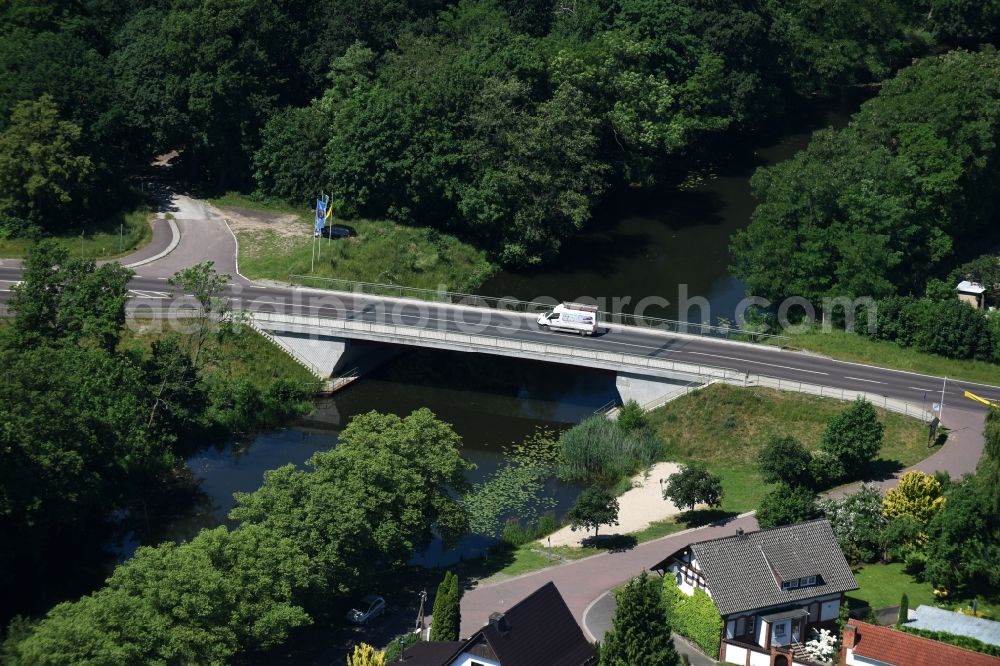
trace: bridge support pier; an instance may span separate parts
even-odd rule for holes
[[[616,387],[623,403],[633,399],[645,409],[651,409],[661,405],[682,394],[692,386],[701,384],[703,382],[687,382],[654,377],[624,372],[619,372],[616,376]]]

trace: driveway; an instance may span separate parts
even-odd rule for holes
[[[204,261],[213,261],[217,271],[232,274],[234,282],[247,282],[237,275],[236,242],[222,214],[211,205],[182,194],[173,193],[165,211],[172,215],[180,233],[180,240],[176,248],[167,256],[137,269],[137,274],[143,277],[158,278],[168,278],[178,271]]]

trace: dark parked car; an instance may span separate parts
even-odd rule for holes
[[[323,227],[321,234],[323,238],[330,238],[335,239],[353,237],[357,236],[356,230],[352,227],[344,225],[334,224]]]

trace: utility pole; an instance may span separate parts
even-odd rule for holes
[[[945,404],[945,393],[947,382],[947,377],[945,376],[943,383],[941,394],[940,410],[938,415],[939,419],[943,421],[943,412]]]
[[[427,595],[426,588],[420,592],[420,602],[416,624],[416,628],[418,632],[419,640],[424,640],[423,634],[424,632],[425,606]]]

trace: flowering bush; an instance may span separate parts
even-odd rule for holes
[[[823,663],[831,663],[836,649],[837,638],[828,630],[824,629],[818,630],[812,629],[810,634],[811,638],[804,645],[805,652],[809,659]]]

